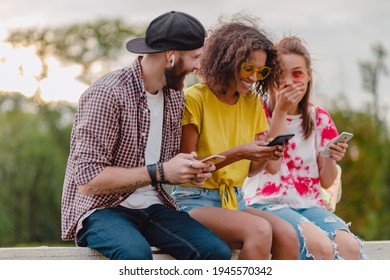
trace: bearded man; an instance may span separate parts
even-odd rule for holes
[[[181,134],[181,124],[184,107],[183,86],[184,79],[187,74],[198,69],[205,36],[205,28],[197,19],[185,13],[172,11],[159,16],[151,22],[147,29],[145,38],[136,38],[127,42],[126,47],[129,52],[140,54],[131,67],[110,72],[92,84],[80,98],[72,130],[70,149],[63,189],[62,204],[62,240],[75,240],[77,245],[95,249],[110,259],[152,259],[151,245],[178,259],[231,259],[231,252],[228,246],[212,232],[190,217],[187,213],[179,211],[174,201],[163,188],[164,184],[177,184],[188,183],[200,185],[209,177],[216,166],[196,161],[196,153],[186,154],[179,154]]]

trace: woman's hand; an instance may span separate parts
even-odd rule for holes
[[[253,141],[239,146],[239,150],[240,158],[258,162],[266,160],[277,160],[283,157],[285,147],[279,145],[273,146],[267,146],[268,142],[266,141]]]
[[[346,151],[348,147],[348,143],[344,143],[340,142],[336,144],[332,144],[328,149],[329,149],[329,157],[337,161],[339,161],[343,159],[346,153]]]
[[[279,110],[283,112],[287,112],[291,109],[289,108],[296,106],[300,101],[304,95],[306,86],[302,83],[295,83],[291,85],[281,84],[279,88],[275,89],[275,109]]]

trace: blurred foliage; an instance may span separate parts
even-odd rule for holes
[[[60,241],[60,214],[61,194],[67,155],[69,148],[69,137],[71,129],[71,122],[63,118],[75,112],[74,106],[60,103],[56,104],[38,105],[30,99],[16,93],[14,94],[0,94],[0,180],[1,184],[0,193],[0,246],[10,246],[22,242],[40,242],[44,243]]]
[[[62,188],[68,152],[72,122],[76,106],[65,103],[54,103],[46,104],[39,99],[39,88],[34,98],[27,98],[17,93],[0,93],[0,246],[15,246],[19,244],[44,244],[61,243],[60,235],[61,227],[60,213]],[[348,100],[341,100],[339,96],[337,101],[331,102],[332,106],[327,107],[340,131],[348,131],[354,134],[347,156],[339,163],[343,169],[343,195],[335,213],[346,220],[352,222],[351,230],[365,240],[390,239],[390,175],[388,175],[390,152],[388,124],[375,114],[375,104],[360,111],[353,110],[348,107]],[[51,28],[18,30],[11,32],[7,41],[12,42],[14,46],[23,45],[34,45],[38,55],[44,66],[38,80],[45,78],[47,74],[47,61],[53,55],[63,62],[83,65],[83,70],[80,79],[89,83],[95,78],[91,73],[91,68],[96,62],[105,65],[103,71],[112,70],[113,62],[123,58],[120,54],[124,49],[124,43],[129,38],[144,33],[145,26],[137,28],[126,24],[120,20],[99,20],[92,23],[71,25]],[[377,87],[379,76],[371,76],[375,81],[364,80],[364,83]],[[364,68],[376,69],[375,62],[366,62],[359,64]],[[195,76],[191,76],[188,85],[198,81]]]
[[[388,69],[385,63],[385,59],[387,56],[387,52],[384,47],[380,42],[376,44],[372,45],[372,50],[374,57],[374,61],[360,61],[359,64],[361,72],[363,88],[372,95],[373,99],[373,114],[376,122],[379,124],[380,120],[380,114],[381,110],[380,105],[378,87],[379,89],[379,80],[382,75],[388,75]]]
[[[368,110],[365,112],[351,110],[345,103],[344,106],[336,107],[332,108],[331,113],[332,117],[338,128],[339,132],[345,131],[353,133],[354,137],[349,143],[348,153],[340,163],[343,169],[342,178],[343,193],[342,198],[337,206],[336,213],[345,220],[351,222],[351,230],[360,237],[366,240],[375,240],[390,239],[390,190],[389,179],[390,142],[386,125],[378,126],[375,117]],[[332,104],[340,104],[340,100],[337,101]]]

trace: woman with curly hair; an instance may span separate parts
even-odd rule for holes
[[[196,152],[200,160],[215,153],[227,157],[224,161],[215,164],[216,170],[211,177],[201,187],[188,184],[174,187],[172,195],[181,209],[216,233],[233,249],[241,249],[238,259],[269,259],[271,253],[272,259],[298,259],[299,246],[297,236],[292,227],[282,219],[256,209],[246,207],[241,188],[246,176],[258,173],[269,160],[276,160],[283,156],[284,148],[280,146],[268,147],[267,142],[256,139],[256,135],[268,129],[267,121],[261,102],[260,95],[265,93],[266,89],[278,81],[279,66],[277,54],[272,42],[253,21],[246,23],[236,21],[223,24],[212,33],[206,41],[202,54],[199,74],[204,81],[185,90],[186,104],[183,120],[181,152]],[[190,167],[195,162],[189,162]]]

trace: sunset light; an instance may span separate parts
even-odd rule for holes
[[[81,94],[88,86],[76,80],[76,78],[80,73],[81,69],[79,65],[66,66],[62,66],[56,58],[52,57],[48,59],[48,76],[40,81],[39,76],[42,70],[42,64],[36,53],[35,46],[13,48],[11,44],[7,43],[0,43],[0,91],[9,92],[19,92],[28,97],[33,96],[40,89],[42,97],[44,101],[56,101],[65,100],[76,104]]]
[[[41,91],[41,97],[46,101],[56,101],[65,100],[76,104],[81,94],[88,86],[76,80],[76,78],[81,72],[81,67],[75,64],[71,66],[63,66],[53,57],[51,57],[48,62],[48,77],[44,79],[39,83]]]
[[[10,44],[0,43],[0,77],[1,75],[0,84],[0,91],[19,92],[27,96],[32,96],[36,91],[38,86],[38,82],[35,77],[40,73],[42,66],[38,58],[35,54],[35,47],[19,47],[14,49]]]

